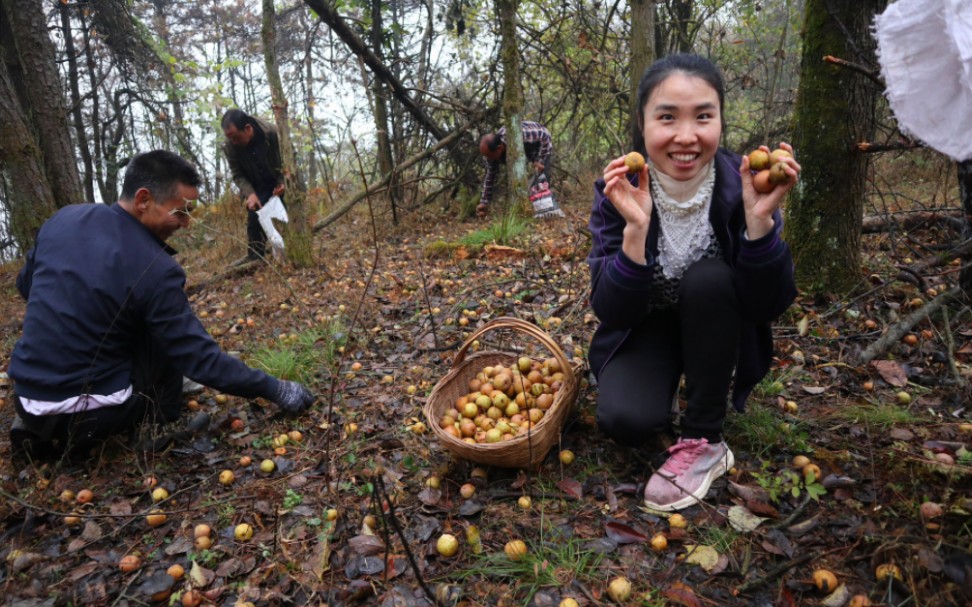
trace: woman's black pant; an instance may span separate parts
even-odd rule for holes
[[[705,438],[712,442],[721,442],[731,380],[736,361],[741,323],[738,300],[730,267],[721,259],[704,259],[692,265],[683,275],[678,292],[679,302],[676,309],[652,312],[643,324],[635,328],[598,375],[597,417],[600,428],[617,442],[631,446],[643,445],[652,435],[670,430],[673,403],[683,374],[685,378],[685,396],[687,404],[681,423],[682,436],[688,438]]]

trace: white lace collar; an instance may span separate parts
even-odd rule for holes
[[[685,182],[680,182],[658,172],[650,165],[652,200],[657,209],[660,222],[659,241],[659,262],[666,278],[680,278],[686,269],[701,258],[714,236],[714,232],[708,217],[714,188],[716,172],[714,158],[705,170],[701,171],[698,177]],[[665,190],[680,189],[677,193],[682,200],[677,200]],[[693,186],[698,188],[692,193]]]

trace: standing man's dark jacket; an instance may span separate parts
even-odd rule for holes
[[[741,331],[732,401],[735,408],[742,410],[749,393],[768,371],[772,356],[772,337],[770,325],[792,302],[796,296],[792,257],[788,245],[781,239],[782,219],[777,212],[773,232],[752,242],[743,236],[746,228],[739,172],[740,158],[721,148],[716,156],[716,178],[710,210],[710,222],[727,262],[732,268],[744,321]],[[646,246],[646,265],[632,262],[622,251],[624,220],[603,193],[604,181],[600,178],[595,185],[595,201],[590,223],[594,244],[588,258],[592,282],[591,305],[601,322],[592,340],[589,356],[592,371],[596,377],[635,327],[640,325],[649,315],[646,299],[651,290],[654,263],[658,255],[659,219],[654,206]]]
[[[56,401],[85,394],[108,395],[132,384],[132,360],[136,337],[147,333],[168,355],[172,364],[188,377],[207,386],[242,396],[273,399],[278,390],[278,380],[222,352],[192,311],[184,289],[186,273],[172,257],[175,252],[119,205],[83,204],[64,207],[43,225],[16,283],[27,303],[23,334],[13,350],[8,372],[15,382],[17,395],[43,401]]]
[[[274,189],[284,181],[282,156],[276,127],[270,123],[257,117],[253,117],[253,139],[246,145],[238,146],[227,140],[222,146],[228,162],[233,180],[239,191],[240,195],[244,201],[252,194],[256,194],[261,205],[266,204],[273,194]],[[248,210],[247,230],[248,244],[248,257],[252,259],[264,256],[266,252],[266,235],[260,225],[256,211]]]

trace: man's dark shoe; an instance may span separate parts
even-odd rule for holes
[[[14,419],[9,432],[12,455],[22,455],[32,459],[52,457],[57,455],[57,448],[52,441],[44,439],[28,428],[18,414]]]

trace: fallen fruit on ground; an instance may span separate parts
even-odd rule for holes
[[[146,517],[146,521],[148,525],[152,527],[156,527],[161,525],[166,522],[167,516],[160,510],[152,510]]]
[[[206,537],[210,536],[211,532],[211,527],[207,524],[199,524],[194,527],[193,538]]]
[[[804,455],[796,455],[792,460],[792,466],[797,469],[802,469],[811,463],[810,459]]]
[[[456,537],[451,534],[443,534],[438,539],[436,543],[437,552],[442,556],[448,558],[454,556],[457,552],[459,547],[459,543]]]
[[[559,607],[579,607],[578,602],[574,599],[570,597],[565,598],[560,601]]]
[[[944,509],[940,504],[933,502],[925,502],[921,504],[920,509],[921,516],[925,519],[930,519],[939,517],[944,513]]]
[[[813,577],[814,584],[818,590],[826,594],[829,594],[835,590],[837,586],[837,579],[834,573],[825,569],[814,570]]]
[[[821,477],[821,469],[816,464],[810,463],[802,468],[802,475],[805,480],[809,481],[811,474],[815,481],[819,481]]]
[[[198,550],[208,550],[212,545],[212,539],[208,536],[201,536],[194,539],[194,547]]]
[[[519,539],[508,541],[504,547],[504,552],[511,561],[517,561],[522,559],[526,554],[528,550],[524,541]]]
[[[517,505],[523,510],[529,510],[532,505],[532,499],[528,496],[521,496],[518,500]]]
[[[71,502],[76,500],[76,496],[74,492],[68,489],[64,489],[59,496],[61,501],[66,503]]]
[[[623,603],[628,600],[631,594],[631,585],[627,578],[619,576],[611,580],[608,587],[608,594],[612,600],[618,603]]]
[[[169,497],[169,492],[163,487],[156,487],[152,492],[151,496],[154,502],[159,502],[164,500]]]
[[[191,589],[183,593],[181,602],[184,607],[197,607],[203,602],[203,595],[199,590]]]
[[[134,571],[140,568],[142,563],[140,558],[136,555],[125,555],[119,562],[119,568],[121,571],[126,573]]]
[[[252,539],[254,531],[252,526],[245,523],[241,523],[236,526],[234,530],[234,538],[238,541],[244,542]]]
[[[899,404],[903,405],[907,405],[911,403],[912,399],[911,395],[905,391],[900,391],[896,393],[896,399]]]
[[[77,494],[76,499],[77,503],[81,504],[85,504],[91,502],[94,498],[93,492],[89,489],[81,489]]]
[[[273,472],[276,466],[273,460],[268,459],[264,459],[260,465],[260,470],[265,473]]]
[[[468,499],[474,496],[476,492],[476,487],[471,483],[464,483],[460,488],[460,494],[463,498]]]
[[[848,607],[871,607],[871,601],[867,596],[862,594],[858,594],[853,596],[848,604]]]
[[[228,485],[232,484],[235,480],[235,476],[232,471],[227,469],[222,471],[219,476],[219,483],[223,485]]]
[[[183,566],[178,564],[172,564],[165,572],[176,581],[178,581],[182,579],[185,573]]]
[[[242,467],[246,467],[250,466],[252,462],[252,458],[247,455],[245,455],[240,457],[239,463]]]
[[[562,450],[559,455],[559,458],[562,464],[567,465],[572,464],[575,459],[575,455],[572,451],[568,450]]]
[[[665,551],[668,547],[668,541],[666,536],[661,533],[656,533],[652,538],[650,544],[653,550],[657,552],[661,552]]]
[[[669,524],[671,528],[676,528],[683,529],[688,527],[688,521],[682,514],[674,513],[669,518]]]
[[[878,582],[885,582],[890,577],[892,577],[899,581],[903,580],[900,568],[896,564],[890,563],[885,563],[877,566],[875,570],[875,577]]]

